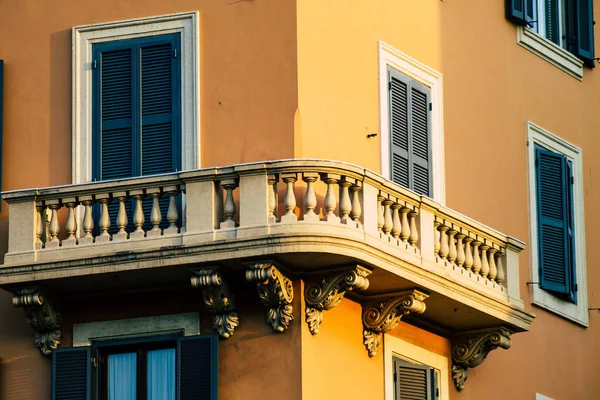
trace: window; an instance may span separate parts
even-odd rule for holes
[[[116,399],[125,400],[143,400],[196,399],[217,399],[217,335],[183,337],[172,335],[129,339],[98,341],[89,346],[54,350],[52,361],[52,399],[85,398],[92,400]]]
[[[530,194],[530,215],[532,271],[531,287],[534,304],[585,326],[588,324],[586,280],[585,240],[581,150],[532,123],[528,123],[528,153]]]
[[[379,41],[379,67],[381,112],[380,117],[381,173],[383,177],[435,200],[441,204],[445,204],[444,171],[442,93],[442,77],[440,73],[384,43]]]
[[[426,365],[413,363],[394,357],[394,378],[395,400],[436,400],[439,398],[438,377],[438,372],[434,369]]]

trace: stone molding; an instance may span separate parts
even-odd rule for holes
[[[452,365],[452,376],[456,387],[458,391],[463,390],[468,376],[468,368],[474,368],[484,362],[489,352],[499,347],[506,349],[511,348],[511,341],[510,337],[514,332],[504,327],[494,328],[470,331],[459,333],[452,341],[452,348],[451,353],[453,362]]]
[[[312,335],[318,334],[320,325],[323,319],[323,311],[330,310],[338,305],[342,300],[346,292],[355,289],[366,290],[369,285],[368,277],[372,271],[360,266],[342,268],[330,273],[330,275],[318,280],[307,282],[305,289],[306,317],[305,318]]]
[[[293,318],[293,309],[292,305],[293,297],[293,285],[291,280],[282,274],[278,268],[273,264],[269,262],[261,262],[249,264],[245,274],[248,282],[256,284],[258,295],[264,306],[268,308],[266,321],[272,327],[275,332],[284,332],[288,327]]]
[[[362,318],[364,330],[363,331],[363,342],[368,352],[370,357],[374,357],[381,341],[380,334],[389,332],[397,326],[403,316],[412,313],[421,314],[426,310],[425,301],[430,295],[415,289],[396,293],[389,295],[376,296],[373,300],[363,304]]]
[[[42,292],[35,288],[28,288],[20,290],[12,299],[12,302],[15,307],[23,307],[25,311],[27,322],[36,333],[35,346],[46,356],[50,356],[53,350],[60,345],[62,340],[60,331],[62,319],[60,314],[55,307]]]
[[[226,339],[233,335],[235,329],[239,324],[238,314],[235,310],[235,298],[229,286],[223,278],[221,273],[218,267],[209,267],[196,270],[191,278],[191,283],[192,287],[201,289],[203,300],[208,310],[215,314],[212,319],[212,327],[218,333],[221,338]]]

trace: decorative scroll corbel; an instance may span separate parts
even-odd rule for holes
[[[468,368],[473,368],[481,364],[485,359],[489,352],[499,347],[506,349],[511,348],[511,341],[510,336],[514,332],[504,327],[495,327],[497,328],[468,331],[459,334],[452,340],[452,349],[451,353],[453,362],[452,369],[453,380],[458,391],[463,389],[468,376]]]
[[[23,307],[25,311],[27,321],[30,326],[36,333],[35,346],[40,349],[43,355],[47,356],[51,355],[53,350],[57,348],[61,343],[61,315],[47,298],[41,292],[34,288],[21,289],[12,299],[12,302],[15,307]]]
[[[410,313],[422,314],[426,308],[424,301],[430,296],[416,289],[397,293],[392,296],[387,295],[383,296],[377,296],[377,298],[363,305],[362,319],[364,328],[363,333],[363,343],[367,350],[370,357],[374,357],[381,340],[380,333],[386,333],[394,329],[399,323],[402,317]]]
[[[203,300],[208,310],[215,314],[212,320],[212,328],[219,334],[221,338],[226,339],[233,335],[235,329],[239,324],[238,315],[235,310],[234,297],[229,287],[223,278],[217,266],[195,270],[191,280],[192,287],[201,289]]]
[[[266,321],[272,327],[275,332],[284,332],[288,327],[293,318],[293,309],[292,305],[293,297],[293,286],[292,281],[285,276],[278,270],[276,266],[268,262],[251,264],[246,271],[246,280],[251,283],[256,283],[258,295],[262,303],[268,308]]]
[[[367,290],[369,283],[367,278],[372,271],[360,266],[338,269],[334,274],[314,282],[307,282],[305,289],[306,319],[310,332],[314,335],[319,333],[319,328],[323,318],[323,311],[330,310],[338,305],[341,301],[346,292],[355,289]]]

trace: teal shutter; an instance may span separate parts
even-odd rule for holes
[[[218,400],[217,390],[218,380],[218,341],[216,335],[198,336],[181,338],[177,340],[177,374],[178,378],[177,397],[178,400]]]
[[[395,358],[394,363],[395,400],[437,400],[439,397],[439,389],[437,386],[437,372],[432,368],[426,365],[416,364]]]
[[[52,373],[51,388],[52,400],[90,400],[90,347],[78,347],[76,348],[55,349],[52,354]]]
[[[408,119],[409,115],[408,102],[408,97],[410,81],[407,77],[393,70],[388,69],[389,87],[389,115],[390,121],[389,125],[391,145],[391,157],[390,161],[391,169],[390,179],[399,185],[410,188],[409,164],[409,130]]]
[[[545,290],[570,297],[572,299],[575,287],[573,279],[574,272],[573,235],[571,187],[572,177],[569,164],[563,154],[557,154],[536,146],[535,152],[536,158],[536,181],[539,257],[540,287]]]
[[[505,0],[505,14],[507,19],[519,25],[528,25],[531,27],[532,23],[535,22],[535,16],[536,12],[535,8],[537,0]]]
[[[415,81],[411,81],[410,104],[410,116],[409,121],[411,134],[410,141],[412,187],[414,191],[422,195],[431,196],[432,192],[431,188],[430,141],[430,89],[427,87]]]
[[[561,44],[561,41],[559,27],[560,24],[559,19],[559,0],[545,0],[545,20],[546,32],[545,34],[546,38],[559,45]]]
[[[576,54],[585,61],[589,65],[593,66],[594,56],[594,31],[593,8],[593,0],[575,0],[577,27],[577,39]]]

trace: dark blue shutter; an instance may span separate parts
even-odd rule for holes
[[[76,348],[54,349],[52,355],[52,386],[51,390],[52,394],[52,400],[90,400],[90,347],[78,347]]]
[[[395,358],[394,360],[395,370],[394,378],[395,384],[395,400],[436,400],[439,396],[439,390],[437,386],[437,374],[435,370],[427,365],[415,364]]]
[[[557,154],[536,146],[535,152],[536,158],[536,180],[539,256],[540,288],[559,294],[569,295],[572,291],[573,260],[571,204],[571,175],[569,175],[569,166],[565,157],[561,154]]]
[[[412,189],[419,194],[427,196],[431,196],[431,176],[430,153],[431,149],[430,142],[430,89],[427,87],[415,81],[410,81],[410,112],[409,123],[411,135],[410,136],[411,161]]]
[[[535,19],[535,14],[536,12],[535,7],[538,0],[505,0],[505,14],[507,19],[519,25],[527,25],[531,26]]]
[[[594,31],[593,8],[593,0],[575,0],[576,7],[577,33],[577,55],[585,61],[586,61],[588,65],[593,65],[594,57]]]
[[[407,77],[392,70],[388,70],[389,80],[389,115],[390,121],[389,125],[391,144],[390,162],[391,168],[391,180],[405,187],[410,188],[409,163],[409,131],[408,118],[409,114],[408,103],[408,97],[410,81]]]
[[[545,36],[550,40],[558,45],[562,44],[561,43],[561,38],[559,32],[559,0],[544,0],[545,4],[545,24],[546,28]]]
[[[2,148],[3,126],[3,108],[4,86],[4,61],[0,59],[0,193],[2,190]],[[0,199],[0,211],[2,207],[2,202]]]
[[[178,377],[177,400],[218,400],[217,390],[218,380],[218,340],[216,335],[206,335],[204,336],[198,336],[181,338],[177,340],[177,373]]]

